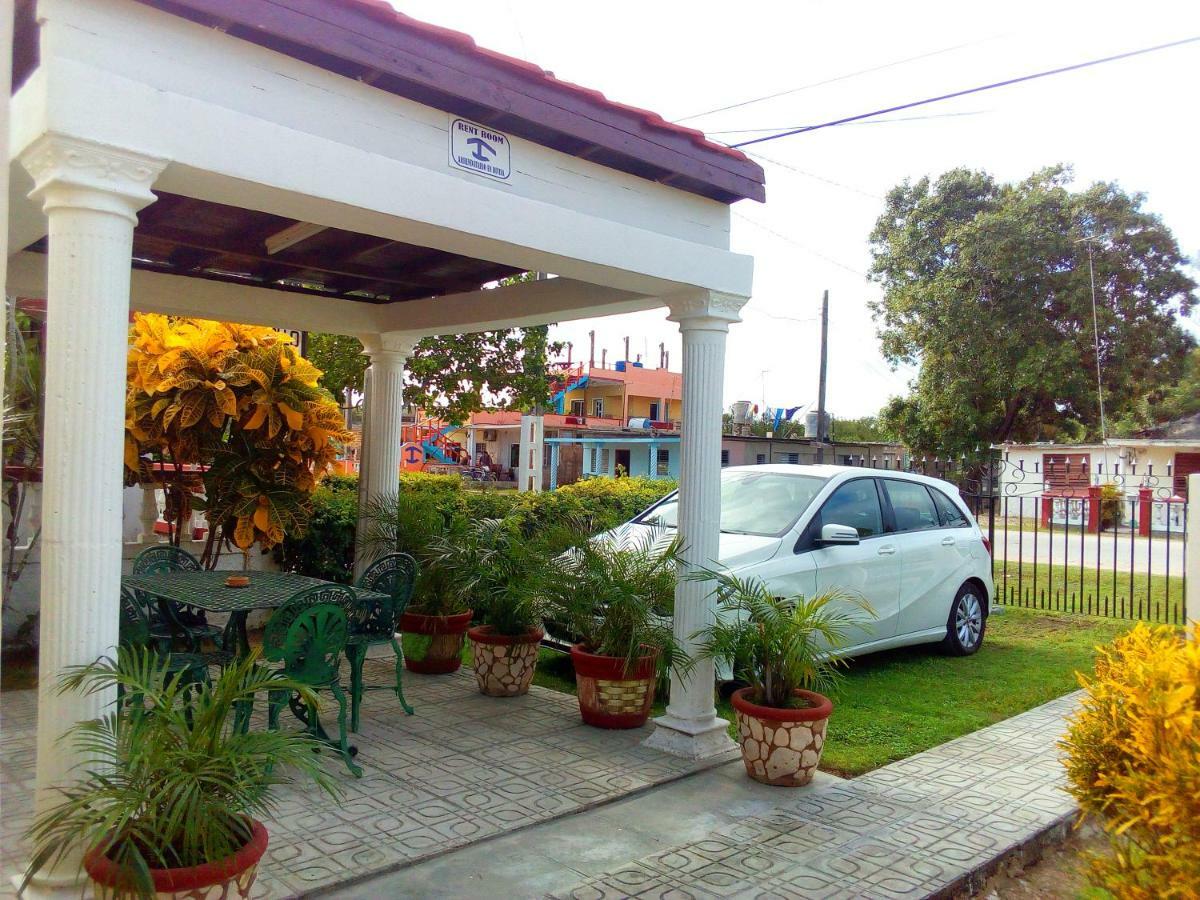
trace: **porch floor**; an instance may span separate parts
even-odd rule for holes
[[[278,816],[266,822],[271,839],[254,895],[260,898],[284,897],[349,882],[544,821],[577,812],[728,761],[735,754],[695,763],[639,746],[652,728],[608,732],[582,725],[574,697],[534,686],[525,698],[497,699],[480,696],[470,671],[448,676],[404,675],[405,694],[417,713],[407,717],[388,690],[370,691],[364,696],[361,733],[352,736],[365,777],[355,780],[332,753],[328,765],[345,791],[340,805],[305,785],[278,789]],[[29,857],[23,836],[32,812],[37,691],[6,691],[0,700],[0,783],[3,789],[0,829],[1,898],[15,896],[10,880]],[[390,659],[369,659],[364,673],[368,684],[386,685],[394,670]]]

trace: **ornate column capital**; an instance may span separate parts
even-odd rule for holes
[[[384,332],[382,333],[359,335],[359,339],[363,345],[363,352],[370,358],[373,364],[376,360],[397,362],[401,365],[412,354],[416,344],[422,339],[421,335],[404,332]]]
[[[707,290],[695,290],[667,296],[663,298],[670,310],[669,320],[680,323],[681,331],[691,329],[727,331],[729,325],[741,321],[739,313],[749,298]]]
[[[133,151],[52,133],[40,137],[21,154],[20,161],[33,178],[35,186],[30,196],[41,199],[45,211],[62,206],[89,209],[123,216],[136,224],[136,212],[157,199],[150,187],[166,165],[166,160]]]

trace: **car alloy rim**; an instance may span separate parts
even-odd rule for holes
[[[962,596],[957,608],[955,625],[959,641],[964,648],[973,648],[979,641],[982,625],[982,612],[981,605],[977,597],[972,593],[968,593]]]

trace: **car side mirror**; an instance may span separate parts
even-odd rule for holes
[[[856,545],[860,543],[860,537],[856,528],[849,526],[833,523],[822,525],[819,541],[820,545]]]

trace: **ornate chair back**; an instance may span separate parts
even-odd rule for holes
[[[415,559],[408,554],[399,552],[386,555],[369,566],[357,582],[359,588],[389,595],[391,601],[358,598],[350,617],[351,634],[390,639],[397,629],[400,617],[404,612],[412,596],[418,565]]]
[[[133,575],[146,574],[158,574],[182,571],[202,571],[202,566],[195,556],[180,547],[164,544],[149,547],[139,553],[133,562],[132,571]]]
[[[119,643],[125,646],[141,648],[149,645],[151,640],[150,622],[139,599],[132,590],[122,587],[120,593]]]
[[[280,673],[296,680],[315,686],[327,685],[337,681],[340,658],[348,639],[347,610],[352,608],[355,600],[352,588],[334,585],[322,585],[305,590],[290,599],[273,614],[267,624],[263,639],[263,654],[266,659],[284,663]]]

